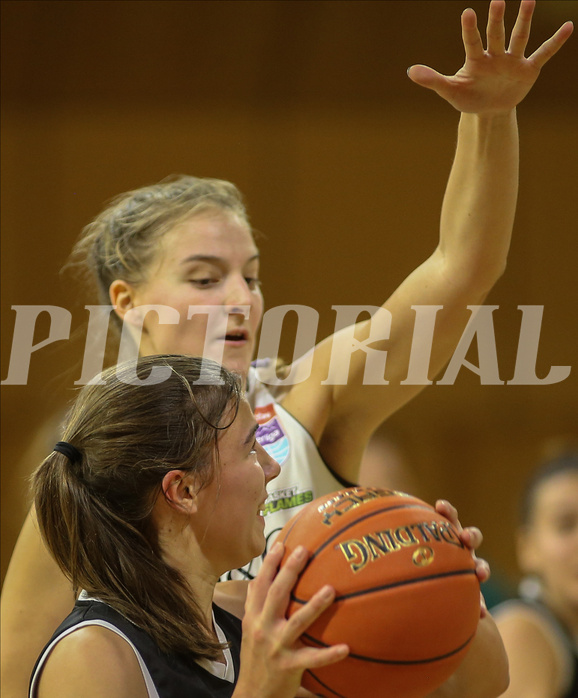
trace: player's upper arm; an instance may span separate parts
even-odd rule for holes
[[[480,303],[484,296],[448,271],[442,254],[438,250],[409,276],[370,320],[363,320],[322,341],[312,353],[312,364],[303,360],[298,381],[283,399],[282,405],[307,428],[314,438],[328,464],[343,477],[355,482],[357,475],[356,468],[370,434],[387,418],[421,391],[450,358],[471,315],[466,305]],[[416,312],[411,306],[425,307],[435,328],[430,344],[425,348],[421,330],[416,330]],[[406,381],[415,343],[426,367],[424,378]]]
[[[55,630],[71,611],[76,601],[71,583],[66,578],[42,541],[33,510],[31,510],[23,527],[13,552],[3,585],[1,601],[1,646],[2,696],[21,696],[27,693],[30,676],[37,657],[48,642]],[[34,599],[34,613],[30,613],[30,599]]]
[[[122,638],[112,631],[100,626],[88,626],[79,629],[62,639],[51,652],[43,668],[38,685],[37,698],[115,698],[147,698],[148,693],[138,660],[131,646]]]

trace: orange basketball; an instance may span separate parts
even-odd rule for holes
[[[310,551],[310,558],[293,589],[288,614],[292,614],[326,583],[336,589],[336,600],[302,637],[304,643],[313,646],[333,645],[344,642],[350,646],[350,656],[334,665],[304,672],[303,685],[317,695],[335,698],[417,698],[425,696],[441,684],[453,673],[464,657],[475,634],[480,612],[480,590],[471,553],[464,547],[451,523],[426,503],[410,495],[390,490],[356,487],[315,499],[285,525],[279,536],[285,547],[285,558],[300,544]]]

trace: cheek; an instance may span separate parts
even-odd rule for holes
[[[265,479],[263,471],[260,465],[254,465],[250,471],[246,471],[244,476],[238,484],[236,492],[242,492],[244,500],[247,506],[247,512],[255,513],[255,506],[260,503],[265,490]]]
[[[146,328],[149,335],[153,340],[158,351],[169,353],[180,353],[192,355],[202,355],[204,346],[207,323],[206,315],[194,315],[190,320],[186,319],[187,310],[183,309],[180,316],[180,322],[173,324],[161,324],[152,313],[151,321]]]
[[[179,324],[174,326],[177,333],[190,335],[204,338],[206,332],[208,323],[208,317],[206,313],[194,314],[187,320],[188,308],[185,308],[181,313]]]
[[[539,555],[541,572],[546,576],[550,575],[555,576],[563,572],[563,570],[570,567],[570,561],[572,557],[570,542],[568,538],[554,533],[543,535],[539,542]]]
[[[254,295],[253,304],[251,311],[251,315],[250,322],[255,328],[258,327],[262,319],[264,306],[264,300],[261,291],[256,291]]]

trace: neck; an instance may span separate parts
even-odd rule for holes
[[[212,628],[212,603],[215,586],[218,580],[218,575],[214,571],[210,562],[204,554],[195,533],[186,516],[173,512],[166,503],[163,497],[159,497],[155,505],[153,516],[156,525],[158,545],[163,559],[166,564],[180,573],[189,586],[196,602],[207,622],[207,627]]]
[[[212,605],[214,592],[218,577],[213,573],[204,557],[199,550],[195,540],[189,545],[183,546],[182,542],[176,546],[172,546],[165,541],[160,543],[163,551],[163,558],[168,565],[179,571],[192,590],[195,599],[207,622],[207,626],[212,628]]]

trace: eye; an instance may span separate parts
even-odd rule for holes
[[[247,284],[250,290],[256,290],[260,288],[261,284],[261,283],[260,279],[253,277],[245,277],[245,281]]]
[[[567,534],[572,532],[576,527],[578,523],[578,518],[574,515],[571,514],[567,515],[561,515],[555,522],[555,528],[559,533],[563,534]]]
[[[189,283],[190,283],[200,288],[206,288],[216,284],[219,282],[219,279],[211,277],[205,277],[203,278],[193,279],[189,279]]]
[[[257,440],[255,439],[251,447],[250,454],[257,454]]]

